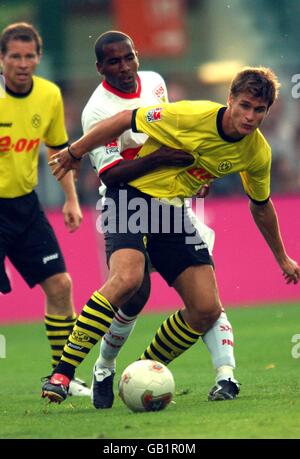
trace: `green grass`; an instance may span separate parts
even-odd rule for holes
[[[69,397],[62,405],[49,404],[40,398],[40,377],[49,373],[49,353],[42,323],[0,327],[0,333],[6,337],[6,359],[0,359],[0,439],[51,439],[55,438],[124,439],[187,439],[218,438],[231,439],[300,438],[300,360],[291,357],[292,335],[300,333],[299,305],[278,305],[272,307],[233,309],[227,311],[235,331],[237,367],[236,376],[242,383],[240,396],[235,400],[224,402],[207,402],[207,393],[214,381],[214,374],[209,355],[202,342],[198,343],[170,366],[176,382],[175,402],[164,411],[153,413],[130,413],[117,395],[113,410],[96,411],[88,398]],[[129,341],[120,354],[116,383],[122,370],[139,355],[152,336],[164,315],[144,315],[140,319]],[[95,348],[78,370],[78,375],[90,382],[92,365],[99,350]]]

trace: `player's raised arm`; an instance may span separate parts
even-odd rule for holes
[[[78,172],[79,166],[79,162],[83,156],[97,146],[105,145],[121,135],[125,131],[131,127],[132,110],[125,110],[96,124],[93,128],[70,146],[53,155],[49,164],[51,166],[57,166],[53,169],[53,173],[59,181],[64,177],[69,170],[73,169]]]

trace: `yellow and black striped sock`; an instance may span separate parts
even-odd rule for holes
[[[180,311],[177,311],[166,319],[159,328],[156,333],[156,334],[151,343],[140,357],[140,359],[147,359],[159,361],[167,365],[169,363],[188,349],[196,342],[202,334],[192,329],[184,320]]]
[[[71,316],[64,316],[49,314],[45,314],[44,320],[46,329],[46,334],[50,344],[51,348],[51,364],[54,369],[59,361],[62,355],[63,349],[68,337],[71,332],[76,321],[76,315],[75,313]]]
[[[73,378],[75,370],[84,359],[93,347],[107,331],[117,310],[103,295],[96,290],[84,307],[76,322],[71,335],[69,337],[67,342],[64,347],[61,359],[55,370],[56,373],[61,373],[67,376],[71,379]]]

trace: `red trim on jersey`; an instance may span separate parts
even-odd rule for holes
[[[194,167],[187,170],[188,173],[193,176],[198,180],[204,180],[208,179],[217,178],[214,176],[209,172],[205,169],[201,167]]]
[[[109,169],[120,162],[121,160],[122,162],[122,159],[118,159],[116,160],[104,167],[98,171],[98,175],[99,175],[104,172],[104,171]]]
[[[137,155],[142,146],[138,146],[140,147],[130,148],[129,148],[120,153],[125,160],[133,160]],[[119,163],[123,159],[118,159],[111,163],[106,166],[98,171],[98,175],[99,175],[104,172],[104,171],[109,169]]]
[[[125,160],[133,160],[137,155],[139,151],[142,147],[143,146],[139,146],[139,147],[125,149],[125,150],[121,152],[121,154]]]
[[[122,92],[117,89],[113,87],[105,80],[102,81],[102,84],[105,89],[110,92],[121,98],[126,99],[130,99],[139,98],[141,93],[141,83],[140,78],[141,77],[137,76],[137,88],[136,92],[132,93],[126,93]]]

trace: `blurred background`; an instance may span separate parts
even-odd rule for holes
[[[44,54],[37,73],[57,82],[61,88],[64,96],[66,120],[71,141],[81,134],[80,116],[83,108],[100,79],[95,69],[94,42],[101,33],[110,29],[117,29],[129,33],[135,41],[140,57],[141,69],[158,71],[166,80],[171,101],[183,99],[211,99],[226,104],[228,85],[233,74],[243,65],[270,66],[278,75],[282,84],[280,97],[274,106],[262,129],[271,144],[273,152],[272,193],[299,193],[300,189],[300,88],[297,92],[297,83],[300,79],[299,31],[300,27],[300,2],[293,0],[181,0],[14,0],[0,1],[0,25],[1,29],[11,22],[23,20],[33,23],[41,33],[44,43]],[[61,205],[63,198],[59,187],[54,186],[44,155],[40,162],[40,173],[39,194],[44,205],[53,208]],[[94,206],[97,199],[98,180],[86,159],[83,166],[78,186],[81,203]],[[212,195],[230,195],[242,192],[239,177],[233,176],[214,183]]]

